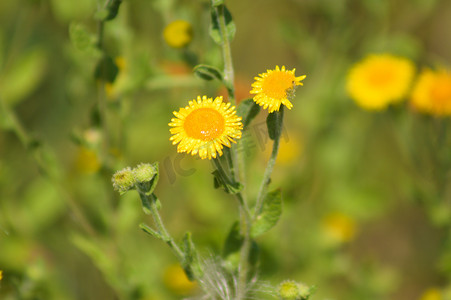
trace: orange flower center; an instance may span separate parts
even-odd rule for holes
[[[262,85],[262,89],[263,93],[272,98],[278,99],[282,99],[287,97],[287,90],[291,89],[295,84],[295,79],[294,75],[288,72],[274,71],[267,76],[263,81]]]
[[[210,108],[199,108],[194,110],[186,117],[184,122],[183,127],[187,135],[192,138],[199,139],[205,141],[210,141],[220,136],[224,132],[225,126],[225,122],[224,118],[217,110]]]
[[[451,105],[451,77],[443,76],[439,78],[438,78],[432,86],[431,91],[430,89],[431,96],[434,101],[438,103],[445,104],[443,103],[450,102]]]
[[[383,65],[378,65],[373,67],[371,71],[368,74],[368,82],[373,86],[377,87],[381,87],[385,86],[391,82],[394,76],[393,77],[393,73],[390,69],[392,68],[390,66],[386,64],[381,64]]]

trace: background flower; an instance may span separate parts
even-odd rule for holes
[[[346,87],[348,92],[351,97],[360,107],[370,110],[380,110],[385,108],[390,104],[399,102],[403,100],[407,93],[415,70],[414,65],[407,59],[387,54],[372,54],[367,57],[352,67],[348,74]]]
[[[446,70],[433,71],[428,69],[421,72],[418,79],[415,84],[412,92],[411,101],[412,105],[419,111],[424,113],[436,115],[451,115],[451,73]]]

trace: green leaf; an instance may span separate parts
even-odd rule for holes
[[[251,229],[251,237],[255,238],[266,232],[276,225],[281,215],[282,211],[281,189],[276,190],[266,194],[263,200],[263,204],[262,209],[259,213]]]
[[[247,99],[242,101],[239,105],[237,109],[237,115],[241,117],[242,117],[242,121],[244,129],[245,130],[252,120],[256,117],[260,110],[260,106],[253,101],[253,99]]]
[[[233,40],[236,30],[235,22],[234,24],[230,11],[222,4],[214,5],[214,3],[211,12],[211,18],[212,22],[210,28],[210,35],[214,41],[218,44],[222,45],[225,39],[229,41]],[[221,32],[220,26],[220,22],[225,22],[225,33]]]
[[[9,68],[3,71],[0,78],[0,96],[4,98],[4,101],[11,105],[16,104],[25,99],[36,89],[43,79],[47,64],[47,55],[43,49],[36,48],[28,52],[19,55],[18,57]]]
[[[223,76],[222,72],[218,69],[212,66],[201,64],[194,67],[193,71],[196,76],[204,80],[210,81],[211,80],[216,79],[220,81],[223,81]]]
[[[243,188],[243,185],[237,182],[232,183],[228,183],[226,179],[222,178],[221,173],[217,170],[216,170],[212,172],[212,173],[214,177],[214,188],[220,188],[222,187],[226,193],[232,194],[236,194],[240,192]]]
[[[107,82],[113,83],[114,82],[119,71],[118,67],[114,61],[110,56],[105,55],[101,58],[96,67],[94,75],[96,79],[103,80]]]
[[[200,266],[197,252],[193,243],[191,233],[187,232],[184,236],[183,241],[183,247],[184,259],[182,263],[182,267],[185,271],[186,274],[189,280],[193,281],[197,278],[201,277],[202,272]]]
[[[281,107],[279,111],[276,111],[272,113],[269,113],[266,120],[268,131],[269,137],[273,140],[279,139],[282,131],[283,119],[283,107]]]
[[[223,257],[226,258],[230,255],[240,250],[244,240],[244,237],[241,235],[240,230],[239,221],[235,221],[233,224],[225,241],[223,249]]]
[[[143,223],[142,222],[139,226],[143,231],[152,236],[156,238],[164,241],[163,235],[162,237],[158,232],[154,230],[150,227],[147,225]]]
[[[117,16],[119,9],[119,7],[122,2],[122,0],[111,0],[107,6],[106,8],[108,11],[108,13],[104,21],[108,21],[113,20]]]

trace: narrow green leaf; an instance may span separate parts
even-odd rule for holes
[[[149,199],[147,195],[139,193],[142,204],[142,207],[145,214],[150,215],[151,213],[151,204]]]
[[[222,4],[218,4],[217,6],[213,6],[211,12],[211,18],[212,22],[210,28],[210,35],[216,43],[221,45],[226,40],[230,41],[233,40],[236,31],[236,27],[233,21],[232,16],[230,12],[226,7],[226,6]],[[225,23],[225,33],[221,32],[220,26],[220,22],[226,22]],[[222,21],[222,15],[224,20]]]
[[[253,239],[268,231],[277,223],[282,213],[282,209],[281,190],[277,188],[277,190],[270,192],[266,194],[263,200],[263,204],[261,212],[258,215],[251,229],[251,235]]]
[[[273,140],[275,140],[279,138],[281,134],[282,130],[283,120],[283,106],[282,108],[281,106],[280,111],[276,111],[272,113],[269,113],[266,120],[268,131],[269,137]]]
[[[230,255],[240,250],[243,243],[244,239],[240,232],[239,221],[237,221],[233,223],[233,224],[225,241],[223,248],[223,252],[222,254],[224,258],[226,258]]]
[[[194,67],[193,71],[196,76],[204,80],[210,81],[211,80],[216,79],[220,81],[223,81],[223,76],[222,72],[218,69],[212,66],[201,64]]]
[[[189,280],[193,281],[197,278],[201,276],[202,272],[200,266],[197,252],[193,243],[191,233],[187,232],[184,236],[183,241],[183,245],[184,259],[182,263],[182,266]]]
[[[110,56],[105,55],[101,58],[96,67],[94,75],[96,79],[103,80],[107,82],[113,83],[114,82],[119,71],[118,67],[114,61]]]
[[[142,222],[139,226],[143,231],[152,236],[156,238],[164,241],[164,239],[158,232],[154,230],[150,227],[147,225],[143,223]]]
[[[260,110],[260,106],[253,101],[253,99],[247,99],[242,101],[239,105],[237,109],[237,115],[241,117],[242,117],[242,121],[244,129],[245,130],[252,120],[256,117]]]

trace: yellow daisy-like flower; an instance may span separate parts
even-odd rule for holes
[[[412,105],[420,112],[441,116],[451,115],[451,73],[446,70],[435,71],[429,70],[424,70],[420,75],[413,89],[411,100]]]
[[[295,76],[295,69],[290,71],[285,69],[285,65],[281,67],[277,66],[274,70],[267,70],[267,72],[259,75],[259,77],[255,77],[255,81],[252,85],[253,89],[249,92],[252,94],[256,94],[253,99],[258,104],[271,113],[279,110],[281,104],[285,105],[289,110],[294,106],[290,101],[293,96],[296,86],[303,85],[302,81],[307,75],[303,75],[298,77]]]
[[[163,31],[163,35],[164,39],[168,45],[174,48],[182,48],[186,46],[191,42],[193,34],[191,25],[189,22],[182,20],[177,20],[168,24]]]
[[[221,96],[214,99],[210,98],[197,96],[197,100],[189,101],[189,105],[181,109],[177,112],[173,112],[176,118],[172,118],[169,126],[174,127],[170,129],[172,135],[170,139],[174,145],[178,143],[177,151],[190,153],[194,155],[198,154],[201,159],[209,158],[207,159],[215,158],[222,155],[223,145],[231,148],[231,142],[235,142],[234,138],[239,139],[241,137],[243,125],[241,121],[241,117],[236,116],[235,106],[230,107],[231,103],[223,103],[223,99]]]
[[[388,54],[382,54],[378,55],[372,54],[351,68],[347,77],[346,89],[352,99],[361,107],[368,110],[380,110],[384,109],[390,104],[399,102],[403,100],[407,93],[414,75],[415,69],[414,65],[410,60]]]

